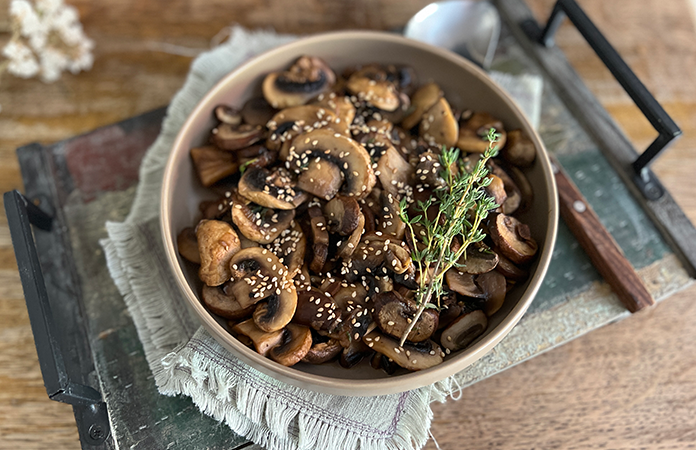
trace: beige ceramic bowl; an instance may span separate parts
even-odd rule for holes
[[[191,308],[212,336],[239,358],[260,371],[295,386],[326,393],[356,396],[381,395],[409,390],[433,383],[462,370],[482,357],[500,341],[522,317],[538,290],[550,262],[557,229],[558,206],[556,189],[549,160],[538,136],[511,98],[481,70],[466,60],[450,52],[393,34],[353,31],[315,35],[269,51],[249,61],[222,79],[200,102],[180,130],[164,173],[161,207],[161,227],[168,260],[175,277]],[[456,108],[486,111],[502,120],[507,129],[522,128],[535,144],[537,151],[536,163],[527,173],[535,193],[533,206],[521,219],[529,225],[540,249],[528,281],[510,292],[502,308],[490,319],[488,329],[475,343],[464,350],[449,356],[442,364],[426,370],[389,376],[382,371],[372,369],[366,361],[351,369],[345,369],[334,363],[316,366],[301,363],[293,367],[284,367],[244,346],[226,331],[225,322],[207,311],[199,299],[201,283],[194,268],[179,256],[176,249],[176,236],[183,228],[193,226],[199,218],[198,205],[200,200],[212,197],[198,182],[189,154],[190,148],[205,143],[214,125],[213,108],[222,103],[240,107],[251,97],[260,95],[261,82],[265,74],[286,68],[301,55],[321,56],[338,74],[346,67],[373,62],[407,64],[415,69],[420,81],[434,80],[442,87],[449,102]]]

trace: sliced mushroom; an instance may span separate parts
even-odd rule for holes
[[[337,194],[343,182],[343,175],[340,169],[333,163],[317,157],[304,166],[297,180],[297,187],[321,199],[330,200]]]
[[[253,204],[235,192],[231,196],[234,205],[232,208],[232,220],[242,234],[250,240],[262,244],[268,244],[272,242],[286,229],[290,226],[295,214],[295,210],[281,210],[277,211],[259,206]]]
[[[212,287],[205,285],[202,287],[201,298],[206,307],[215,314],[231,320],[238,320],[248,317],[253,313],[254,309],[253,305],[242,307],[231,292],[227,294],[223,286],[217,287]]]
[[[240,242],[238,237],[231,225],[226,222],[214,220],[202,220],[198,225],[196,229],[196,235],[201,262],[199,272],[199,276],[202,281],[209,286],[218,286],[222,284],[230,278],[229,260],[240,250]]]
[[[499,207],[503,205],[507,199],[507,195],[504,184],[502,179],[496,175],[490,174],[486,177],[491,180],[489,185],[484,188],[487,195],[492,198]]]
[[[401,339],[415,317],[418,309],[418,307],[414,301],[405,299],[396,291],[390,291],[378,294],[374,299],[374,307],[373,318],[383,332],[397,339]],[[425,309],[413,328],[408,334],[407,339],[412,342],[421,342],[431,337],[438,328],[438,312],[432,309]]]
[[[429,150],[419,155],[415,173],[418,184],[422,185],[423,187],[436,189],[445,186],[446,182],[444,178],[445,174],[441,163],[439,154],[431,150]],[[427,198],[430,198],[432,192],[430,192]],[[455,165],[452,169],[456,169]]]
[[[489,161],[489,165],[492,176],[498,177],[501,181],[505,194],[505,198],[503,202],[496,201],[501,207],[499,212],[502,212],[507,215],[512,214],[520,208],[523,199],[522,198],[521,192],[513,178],[508,174],[508,170],[515,167],[514,166],[510,166],[506,169],[497,164],[492,161]]]
[[[368,295],[367,289],[361,284],[348,283],[344,281],[340,285],[340,289],[331,295],[331,297],[339,309],[347,313],[352,312],[356,307],[365,308],[370,298]]]
[[[340,190],[344,195],[353,196],[359,199],[368,195],[376,183],[376,178],[372,169],[369,155],[364,148],[351,139],[329,129],[320,129],[298,136],[293,142],[294,148],[289,157],[290,167],[299,172],[302,166],[317,157],[333,163],[342,171],[344,180]]]
[[[268,123],[269,132],[270,132],[267,142],[268,147],[273,150],[280,150],[280,156],[281,160],[287,159],[290,146],[294,138],[300,134],[317,129],[326,127],[334,129],[336,116],[334,112],[320,105],[310,104],[286,108],[275,114]]]
[[[380,353],[391,359],[400,366],[409,370],[423,370],[442,363],[444,355],[439,345],[430,340],[415,344],[406,343],[403,347],[399,346],[399,341],[377,331],[373,331],[365,336],[363,340],[371,349]]]
[[[329,109],[334,112],[335,116],[331,125],[330,128],[350,138],[350,127],[356,115],[356,108],[347,96],[339,95],[333,92],[320,96],[315,104]]]
[[[384,190],[392,195],[398,201],[411,190],[414,169],[391,144],[384,152],[379,159],[375,173],[381,183]]]
[[[224,178],[237,172],[239,167],[239,163],[235,155],[225,151],[222,151],[212,146],[205,146],[203,147],[196,147],[191,149],[191,155],[196,171],[203,186],[207,187]]]
[[[184,257],[187,260],[196,264],[201,264],[201,260],[198,245],[195,229],[188,227],[182,230],[177,237],[177,249],[180,255]]]
[[[532,165],[536,156],[536,150],[533,142],[519,129],[517,130],[513,130],[507,133],[507,143],[501,153],[503,158],[510,163],[519,167],[528,167]]]
[[[462,305],[458,302],[456,292],[448,291],[439,298],[441,308],[439,312],[439,316],[438,329],[444,329],[461,315],[463,310]]]
[[[486,315],[490,316],[497,312],[504,303],[506,292],[506,280],[504,275],[497,271],[494,271],[476,276],[476,282],[485,293],[484,311]]]
[[[271,170],[259,167],[249,167],[240,178],[238,188],[238,193],[245,198],[259,205],[269,208],[285,210],[290,210],[296,208],[309,197],[302,191],[295,190],[295,184],[291,178],[289,172],[282,167]]]
[[[270,332],[282,329],[292,318],[295,312],[296,305],[291,305],[289,302],[281,303],[281,297],[276,294],[272,294],[264,301],[258,303],[253,313],[253,319],[256,324],[261,330]],[[293,291],[296,291],[292,283]],[[292,312],[288,311],[292,307]]]
[[[457,351],[465,348],[485,331],[488,323],[486,315],[481,310],[476,310],[461,316],[448,326],[443,332],[440,341],[443,348],[452,351]]]
[[[273,117],[276,111],[263,97],[253,97],[246,102],[242,108],[241,115],[245,123],[252,125],[265,126],[269,120]]]
[[[267,75],[263,82],[262,89],[264,97],[272,107],[279,109],[306,104],[311,99],[331,89],[336,80],[335,74],[324,61],[316,57],[302,56],[285,72],[275,72]]]
[[[279,330],[272,332],[265,332],[257,327],[251,318],[232,327],[232,332],[246,336],[252,340],[255,348],[258,353],[267,357],[271,349],[281,344],[284,336],[284,330]]]
[[[407,130],[411,129],[420,122],[425,112],[432,108],[443,95],[441,88],[435,83],[431,82],[420,87],[413,95],[411,99],[411,106],[413,111],[402,121],[401,125]]]
[[[515,185],[519,191],[520,195],[520,202],[516,212],[519,213],[526,211],[531,207],[534,199],[534,192],[530,182],[523,172],[515,166],[507,166],[506,168]]]
[[[316,273],[321,273],[323,267],[328,255],[329,237],[327,230],[327,222],[321,210],[318,206],[313,206],[307,209],[307,213],[310,219],[310,227],[312,239],[312,248],[313,256],[309,266],[312,271]]]
[[[527,271],[517,266],[504,256],[499,250],[495,253],[498,255],[499,261],[498,265],[496,266],[496,270],[502,274],[508,279],[515,281],[524,281],[528,275]]]
[[[448,271],[445,275],[445,279],[450,290],[467,297],[480,298],[485,298],[486,296],[485,292],[474,282],[474,275],[465,273],[453,268]]]
[[[332,298],[325,292],[311,287],[298,291],[298,303],[293,322],[310,327],[318,331],[329,332],[335,328],[341,322],[337,321],[342,313]]]
[[[256,247],[241,250],[233,256],[230,261],[231,277],[232,283],[229,289],[243,308],[268,298],[265,307],[258,307],[254,314],[254,319],[257,326],[265,331],[274,331],[284,327],[292,318],[295,313],[297,302],[297,293],[292,279],[288,277],[288,270],[278,259],[275,255],[266,249]]]
[[[306,238],[301,228],[294,220],[290,228],[285,229],[281,233],[267,248],[279,257],[280,262],[287,266],[289,274],[288,277],[293,278],[301,271],[304,260],[307,244]]]
[[[353,340],[348,347],[344,348],[340,354],[339,363],[342,367],[347,368],[353,367],[362,361],[366,355],[372,352],[368,346],[361,340]]]
[[[338,251],[336,256],[341,259],[349,259],[358,246],[363,233],[365,231],[366,217],[363,213],[360,213],[358,217],[358,223],[355,229],[346,240],[340,242]]]
[[[234,127],[241,125],[242,121],[242,116],[239,111],[228,105],[222,105],[222,104],[215,107],[214,112],[215,117],[222,123],[230,125]]]
[[[434,105],[425,112],[420,123],[419,134],[431,145],[436,145],[445,146],[448,148],[453,147],[457,141],[459,134],[459,126],[452,112],[450,105],[444,97],[441,97]]]
[[[285,366],[292,366],[302,360],[309,351],[312,345],[312,337],[309,328],[299,325],[289,323],[283,332],[282,339],[279,345],[271,349],[269,354],[271,359]]]
[[[363,336],[369,332],[374,328],[372,316],[369,309],[356,305],[352,311],[343,313],[341,321],[337,327],[331,331],[331,336],[339,340],[341,344],[344,348],[348,348],[355,342],[361,340]]]
[[[484,153],[489,146],[489,142],[485,138],[489,130],[493,128],[500,134],[500,138],[496,144],[498,148],[504,148],[506,141],[506,134],[502,122],[496,119],[489,114],[484,112],[477,112],[460,125],[458,138],[456,146],[462,150],[467,152]]]
[[[334,197],[324,206],[324,215],[327,220],[328,228],[331,233],[337,233],[343,236],[349,235],[358,227],[360,212],[360,208],[358,203],[354,197],[339,196]]]
[[[517,264],[523,264],[532,260],[538,249],[538,245],[535,240],[531,237],[529,227],[515,218],[504,214],[498,214],[489,221],[489,233],[493,241],[503,254],[513,262]]]
[[[236,127],[226,123],[222,123],[217,127],[212,130],[212,141],[218,148],[229,151],[242,149],[262,140],[265,136],[265,129],[261,126],[243,124]]]
[[[400,105],[399,93],[393,83],[387,80],[385,74],[379,74],[372,68],[366,68],[352,74],[348,80],[346,86],[349,92],[356,96],[358,100],[366,102],[375,107],[385,111],[395,111]]]
[[[458,261],[459,265],[456,270],[469,274],[480,274],[489,272],[495,269],[498,263],[498,255],[481,242],[468,246],[465,252]]]
[[[313,335],[313,343],[310,349],[302,360],[304,362],[311,364],[322,364],[332,360],[338,356],[343,350],[343,348],[338,340],[324,337],[320,340],[316,339],[317,335]]]
[[[394,196],[383,191],[380,197],[381,204],[380,217],[378,221],[378,230],[382,232],[384,236],[393,236],[396,240],[401,240],[404,238],[406,230],[406,224],[404,223],[399,215],[400,206],[397,199]]]

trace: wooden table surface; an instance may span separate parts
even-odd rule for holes
[[[671,449],[696,447],[696,288],[692,286],[652,309],[596,331],[464,390],[461,400],[434,405],[433,434],[443,449],[626,448]],[[53,142],[165,105],[181,86],[194,52],[207,48],[216,32],[233,23],[254,27],[273,27],[279,32],[305,33],[344,28],[390,29],[401,25],[428,0],[334,1],[306,0],[289,4],[276,0],[69,0],[78,8],[87,34],[96,42],[94,69],[78,75],[65,75],[53,85],[4,75],[0,81],[0,192],[23,187],[13,149],[30,141]],[[653,168],[692,221],[696,221],[696,41],[694,0],[578,0],[581,5],[684,131],[684,135]],[[4,213],[0,215],[0,449],[33,448],[76,449],[80,446],[70,405],[49,401],[44,390]],[[638,148],[645,148],[656,134],[575,30],[565,25],[556,39],[580,74]],[[540,20],[546,19],[554,0],[526,0]],[[6,14],[0,14],[0,45],[11,29]],[[0,0],[0,12],[8,9],[9,0]]]

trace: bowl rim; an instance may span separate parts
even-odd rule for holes
[[[453,52],[393,33],[376,31],[351,30],[327,32],[300,38],[261,53],[249,59],[224,76],[202,97],[188,116],[178,132],[165,166],[160,194],[160,229],[167,259],[176,281],[188,304],[193,308],[201,322],[217,341],[237,357],[254,368],[285,383],[317,392],[351,396],[368,396],[398,393],[436,383],[463,370],[481,358],[500,342],[521,319],[537,293],[550,264],[557,233],[559,208],[557,191],[552,166],[545,147],[538,134],[514,100],[479,67]],[[434,54],[471,72],[494,92],[520,121],[525,132],[534,143],[548,189],[546,194],[549,207],[547,232],[537,264],[537,268],[529,282],[527,289],[517,303],[495,329],[460,355],[431,368],[424,370],[391,377],[372,379],[350,379],[348,370],[344,379],[304,372],[294,368],[283,366],[249,349],[231,336],[212,316],[203,306],[188,283],[179,262],[170,224],[170,209],[173,175],[176,171],[174,154],[181,153],[184,139],[189,133],[195,118],[200,117],[209,102],[226,88],[230,79],[262,60],[272,58],[294,48],[321,41],[336,41],[346,39],[389,42],[415,48]]]

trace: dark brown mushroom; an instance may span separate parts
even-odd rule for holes
[[[533,143],[521,130],[517,129],[507,133],[507,142],[501,153],[503,158],[510,163],[519,167],[528,167],[532,165],[536,156],[536,150]]]
[[[506,169],[499,165],[489,160],[491,175],[500,179],[505,196],[505,200],[500,203],[496,197],[496,204],[501,205],[500,211],[507,215],[512,214],[518,210],[523,200],[520,190],[515,182]],[[509,165],[508,169],[515,167]]]
[[[200,264],[201,262],[197,239],[195,229],[188,227],[182,230],[177,237],[177,249],[180,255],[184,257],[187,260],[196,264]]]
[[[220,150],[213,146],[193,147],[190,152],[193,162],[202,185],[207,187],[224,178],[237,172],[239,168],[239,163],[235,155],[229,152]]]
[[[503,205],[507,199],[507,195],[503,181],[500,177],[490,174],[486,177],[491,180],[489,185],[484,188],[485,193],[494,200],[494,201],[499,207]]]
[[[280,262],[288,267],[289,277],[293,278],[301,271],[304,260],[307,244],[306,238],[301,228],[294,220],[290,227],[282,231],[281,233],[272,243],[268,244],[267,248],[279,257]]]
[[[196,229],[196,235],[201,262],[199,270],[199,277],[206,284],[210,286],[218,286],[227,281],[230,277],[229,261],[240,249],[240,242],[236,233],[230,224],[226,222],[215,220],[202,220],[198,225]]]
[[[282,339],[279,345],[271,349],[269,355],[271,359],[285,366],[292,366],[302,360],[309,351],[312,345],[312,336],[309,328],[299,325],[289,323],[283,332]]]
[[[404,223],[399,215],[400,206],[397,198],[387,192],[383,191],[380,197],[381,207],[377,229],[382,232],[384,236],[393,236],[396,240],[401,240],[404,238],[406,230],[406,224]]]
[[[295,210],[275,210],[255,205],[239,195],[234,191],[231,196],[234,205],[232,208],[232,220],[242,234],[250,240],[262,244],[268,244],[274,241],[285,229],[289,228],[295,215]]]
[[[477,276],[475,281],[485,293],[484,311],[486,315],[491,316],[500,309],[504,302],[507,290],[506,285],[506,280],[504,275],[497,271],[491,271]]]
[[[199,210],[202,215],[202,219],[209,219],[222,220],[230,217],[230,212],[232,205],[230,198],[226,197],[222,197],[217,200],[204,200],[199,205]]]
[[[356,108],[347,96],[339,95],[334,92],[320,95],[315,104],[331,110],[336,115],[330,127],[336,131],[348,137],[351,137],[350,128],[356,114]]]
[[[489,233],[497,248],[499,248],[503,255],[510,259],[513,263],[522,264],[531,261],[538,249],[538,245],[532,237],[528,226],[512,216],[508,216],[504,214],[498,214],[489,220]]]
[[[486,296],[485,292],[474,282],[474,275],[465,273],[455,268],[451,268],[445,275],[446,282],[450,290],[467,297],[480,298],[485,298]]]
[[[420,123],[419,133],[422,138],[431,145],[446,146],[448,149],[456,144],[459,134],[459,126],[452,112],[450,105],[444,97],[441,97],[434,105],[425,112]]]
[[[302,167],[307,165],[310,160],[315,161],[318,157],[334,164],[341,170],[343,177],[343,183],[341,187],[341,194],[349,196],[353,196],[359,199],[368,195],[376,183],[376,178],[372,169],[370,157],[366,150],[353,140],[331,130],[325,129],[320,129],[298,136],[294,141],[288,161],[292,169],[299,173]]]
[[[397,291],[381,292],[374,299],[374,311],[372,315],[373,318],[383,332],[397,339],[401,339],[415,317],[417,313],[418,307],[414,301],[405,299]],[[406,339],[412,342],[421,342],[431,337],[438,327],[438,312],[432,309],[425,309]]]
[[[475,310],[461,316],[449,325],[442,333],[440,340],[442,347],[450,351],[457,351],[465,348],[485,331],[488,322],[485,314],[479,310]]]
[[[470,116],[459,128],[459,134],[456,146],[462,150],[467,152],[484,153],[489,146],[489,142],[486,139],[489,129],[493,128],[501,135],[496,145],[500,148],[504,148],[506,141],[506,133],[502,123],[486,112],[477,112]]]
[[[271,349],[281,344],[284,336],[284,330],[279,330],[272,332],[265,332],[257,327],[251,318],[232,327],[233,332],[247,337],[251,339],[256,350],[260,354],[267,357]]]
[[[267,75],[263,82],[262,89],[264,97],[273,108],[281,109],[293,106],[303,105],[320,94],[329,91],[336,81],[335,74],[324,61],[316,57],[302,56],[285,72],[275,72]]]
[[[267,146],[272,150],[279,150],[281,160],[286,160],[288,156],[292,141],[300,134],[321,128],[329,128],[334,130],[336,116],[334,112],[320,105],[312,104],[286,108],[275,114],[268,123],[269,132],[269,136],[267,140]]]
[[[340,319],[341,312],[332,298],[327,293],[315,288],[309,287],[298,291],[298,303],[293,321],[299,324],[311,327],[318,331],[328,332],[334,329],[340,322],[336,319]]]
[[[316,339],[317,335],[313,335],[313,342],[310,349],[302,360],[304,362],[311,364],[322,364],[332,360],[338,356],[343,350],[343,348],[338,340],[321,336],[322,339]]]
[[[496,253],[499,259],[498,265],[496,266],[496,270],[502,274],[508,279],[515,281],[524,281],[528,276],[528,272],[514,264],[508,259],[498,250]]]
[[[289,173],[286,169],[281,167],[270,170],[259,167],[249,167],[240,178],[238,188],[238,193],[245,198],[261,206],[269,208],[284,210],[289,210],[294,209],[309,198],[306,193],[300,190],[295,190],[295,184],[291,178]]]
[[[439,312],[439,316],[438,329],[442,329],[445,328],[462,314],[463,309],[462,305],[458,302],[456,293],[449,291],[444,294],[439,298],[441,309]]]
[[[231,292],[229,294],[225,292],[225,285],[217,287],[212,287],[205,285],[202,287],[201,298],[206,307],[213,313],[230,320],[239,320],[250,316],[254,311],[254,306],[252,305],[246,307],[242,307]]]
[[[476,274],[486,273],[496,268],[498,261],[498,255],[489,249],[484,243],[480,242],[478,243],[469,245],[464,253],[458,261],[459,266],[456,270],[464,273],[477,275]]]
[[[381,73],[373,67],[367,67],[354,73],[348,79],[346,86],[349,92],[356,96],[359,101],[364,101],[377,108],[386,111],[395,111],[400,105],[399,94],[394,84],[386,79],[386,74]]]
[[[336,164],[319,158],[315,158],[307,163],[302,169],[297,180],[297,186],[298,188],[324,200],[330,200],[337,194],[343,182],[343,174]]]
[[[372,316],[368,308],[357,305],[349,312],[344,312],[337,327],[330,331],[330,336],[338,339],[344,348],[350,347],[353,342],[360,341],[364,335],[371,331],[377,325],[373,325],[373,321]]]
[[[418,158],[418,162],[416,168],[415,175],[417,183],[425,188],[440,188],[446,185],[444,168],[442,166],[440,159],[439,153],[437,153],[431,149],[421,154]],[[433,192],[429,192],[426,198],[430,198]],[[455,165],[451,169],[456,170]]]
[[[367,355],[373,352],[362,340],[353,340],[348,347],[344,348],[340,354],[339,363],[342,367],[347,368],[353,367],[362,361]]]
[[[255,310],[254,319],[257,326],[265,331],[274,331],[284,327],[292,318],[295,313],[297,302],[297,293],[292,279],[288,277],[288,270],[278,259],[275,255],[266,249],[256,247],[241,250],[230,259],[231,279],[229,290],[243,308],[268,299],[265,308]]]
[[[358,203],[354,197],[348,197],[339,195],[336,196],[324,206],[324,214],[327,220],[328,229],[332,233],[337,233],[343,236],[350,235],[358,226],[360,212],[360,208]]]
[[[441,88],[435,83],[430,82],[422,86],[417,90],[416,90],[411,99],[411,104],[412,112],[402,121],[401,125],[407,130],[411,129],[420,122],[423,116],[443,95]]]
[[[336,255],[339,258],[344,260],[350,258],[358,246],[362,236],[365,231],[366,217],[363,213],[360,213],[358,217],[358,224],[351,234],[344,240],[338,242],[338,251]]]
[[[261,126],[243,124],[236,127],[226,123],[223,123],[212,130],[212,141],[218,148],[230,151],[242,149],[262,140],[265,136],[265,129]]]
[[[276,111],[263,97],[254,97],[245,102],[245,103],[241,110],[241,115],[245,123],[252,125],[265,126],[269,120],[273,117]]]
[[[375,174],[379,179],[384,190],[391,195],[398,201],[411,190],[414,169],[401,155],[393,146],[389,145],[380,158],[379,158]]]
[[[409,370],[423,370],[442,363],[444,355],[439,345],[431,340],[427,340],[417,344],[412,344],[406,343],[402,348],[399,344],[399,341],[377,331],[373,331],[365,336],[363,340],[371,349],[380,353],[391,359],[400,366]]]
[[[327,229],[327,222],[319,206],[312,206],[306,211],[310,220],[310,231],[312,239],[312,259],[309,267],[313,272],[317,273],[321,272],[328,255],[329,237]]]
[[[234,127],[241,125],[242,121],[242,116],[239,111],[228,105],[217,105],[214,109],[214,114],[217,119],[222,123],[230,125]]]
[[[520,213],[528,210],[532,205],[534,198],[534,192],[530,182],[523,172],[515,166],[507,166],[506,169],[518,190],[520,194],[520,204],[515,212]]]

